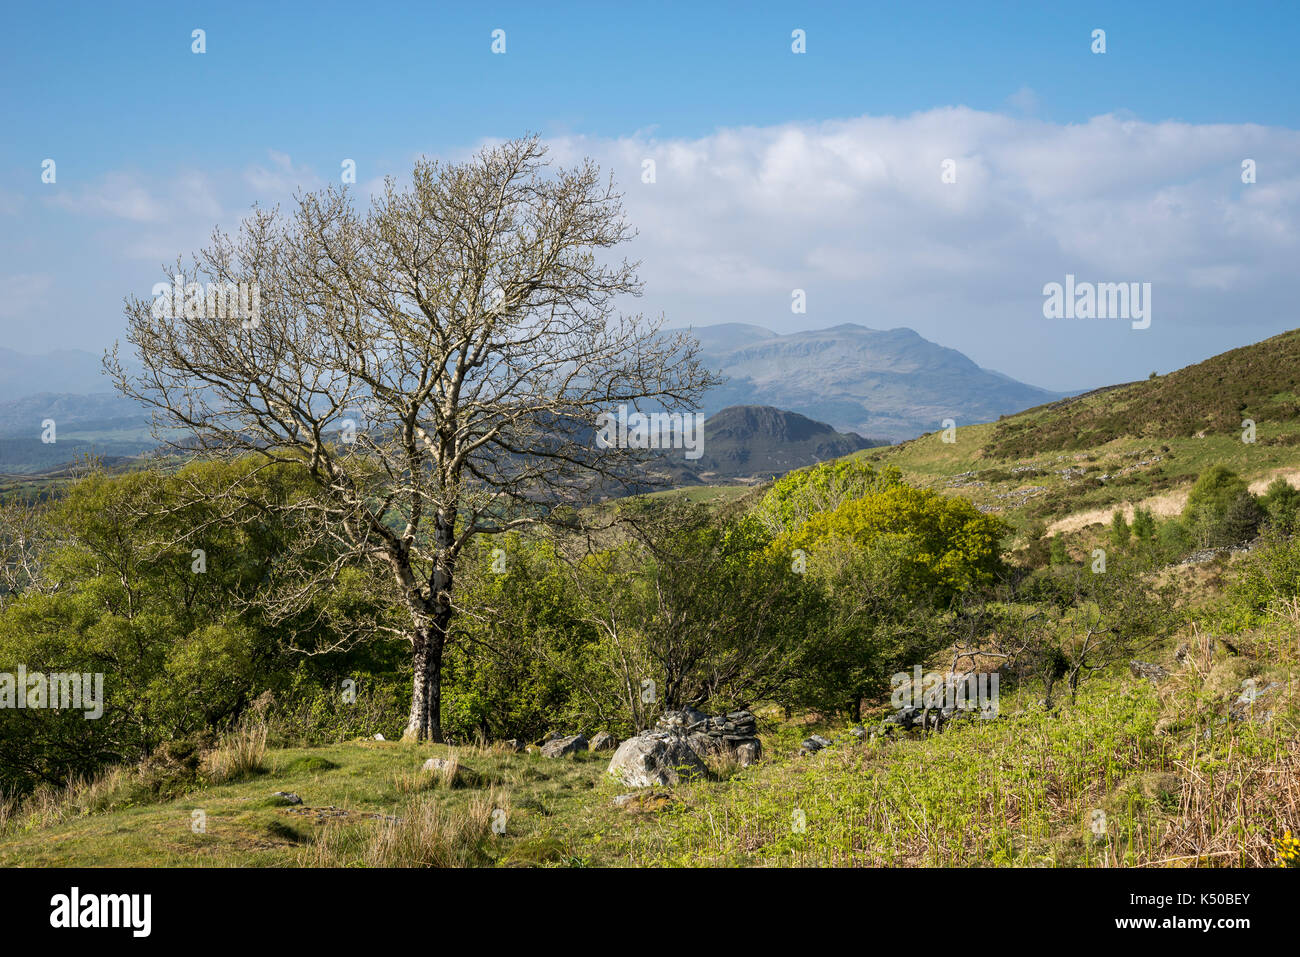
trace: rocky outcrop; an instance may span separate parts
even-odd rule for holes
[[[685,736],[669,731],[651,731],[631,738],[621,744],[611,759],[607,772],[631,787],[671,786],[706,774],[706,767],[697,753],[687,742]]]
[[[1169,676],[1169,671],[1161,665],[1155,663],[1132,660],[1129,665],[1130,671],[1134,677],[1150,680],[1154,683],[1158,683]]]
[[[745,767],[761,757],[761,746],[756,735],[756,719],[750,711],[738,711],[716,716],[710,716],[691,708],[666,713],[652,730],[633,737],[619,746],[610,762],[608,772],[629,786],[639,787],[672,785],[705,774],[708,760],[733,760]]]
[[[588,749],[588,742],[584,735],[579,734],[565,737],[555,737],[548,740],[541,746],[541,752],[544,757],[556,758],[574,754]]]
[[[618,746],[618,742],[617,738],[607,732],[601,731],[594,735],[589,744],[589,750],[595,752],[613,750]]]
[[[817,752],[831,746],[832,742],[821,735],[813,734],[801,742],[799,756],[806,756]]]

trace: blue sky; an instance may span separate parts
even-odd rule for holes
[[[752,321],[783,330],[852,321],[879,327],[907,325],[992,367],[1046,387],[1078,388],[1170,368],[1299,324],[1279,268],[1296,241],[1300,114],[1295,49],[1300,37],[1300,3],[663,4],[273,4],[269,3],[13,4],[0,40],[0,344],[32,353],[65,346],[100,350],[121,333],[121,296],[148,292],[163,259],[189,253],[218,224],[232,228],[251,202],[284,201],[294,189],[334,181],[342,158],[355,159],[361,184],[408,169],[417,153],[461,156],[483,141],[535,131],[556,142],[559,157],[593,153],[632,191],[642,154],[660,156],[660,189],[628,204],[642,235],[649,307],[676,322]],[[808,221],[789,246],[744,246],[751,234],[779,230],[780,183],[847,175],[825,162],[846,140],[883,158],[884,178],[851,180],[837,200],[903,233],[917,217],[890,217],[913,201],[898,166],[953,155],[976,173],[972,195],[897,242],[907,262],[873,271],[880,251],[817,224],[822,197],[788,193]],[[1098,280],[1150,279],[1169,309],[1141,339],[1111,330],[1052,327],[1031,313],[1042,284],[1093,268]],[[690,214],[704,194],[726,204],[710,222],[735,222],[698,244],[697,260],[719,259],[717,268],[670,263],[674,237],[708,231]],[[681,154],[736,163],[730,185],[751,177],[765,189],[725,188],[672,175]],[[1015,232],[1078,216],[1070,231],[1021,237],[1027,249],[1056,243],[1062,254],[1020,274],[1010,260],[1026,260]],[[1107,138],[1072,195],[1067,182],[1040,189],[1038,181]],[[1134,250],[1132,277],[1106,252],[1137,233],[1163,243],[1164,258]],[[1262,179],[1246,196],[1234,172],[1239,157],[1257,153]],[[960,266],[963,231],[1003,237]],[[1132,186],[1088,177],[1108,160],[1135,171]],[[793,284],[810,290],[804,318],[777,307]],[[491,30],[506,30],[507,55],[491,54]],[[794,28],[806,30],[808,53],[790,53]],[[57,160],[57,183],[39,180],[44,158]],[[1089,51],[1094,28],[1106,30],[1106,54]],[[194,28],[206,30],[206,54],[190,52]],[[787,179],[769,174],[786,161],[800,165]],[[1190,223],[1168,224],[1171,207]]]

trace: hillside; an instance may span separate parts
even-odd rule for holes
[[[962,423],[989,421],[1062,396],[982,368],[960,352],[932,343],[910,329],[877,330],[854,324],[783,335],[749,324],[725,324],[692,329],[700,343],[703,363],[727,376],[727,383],[705,395],[704,410],[709,414],[735,404],[762,404],[792,410],[842,430],[893,441],[907,439],[935,428],[947,417]]]
[[[1037,407],[996,422],[958,428],[950,444],[940,430],[893,447],[857,453],[898,467],[910,482],[968,497],[984,511],[999,514],[1019,528],[1031,520],[1043,520],[1051,530],[1075,530],[1106,521],[1116,507],[1129,513],[1139,503],[1164,516],[1179,512],[1194,479],[1208,466],[1224,464],[1250,482],[1256,493],[1278,475],[1300,486],[1300,404],[1293,389],[1300,374],[1300,330],[1226,353],[1150,381],[1123,385]],[[1242,419],[1256,420],[1255,442],[1243,442]]]
[[[988,453],[1003,458],[1042,452],[1094,448],[1121,438],[1173,439],[1241,431],[1243,419],[1252,418],[1261,429],[1276,430],[1300,417],[1300,330],[1293,330],[1261,342],[1233,350],[1160,377],[1103,390],[1075,399],[1069,399],[1001,421],[988,442]],[[1271,441],[1295,441],[1275,431]]]

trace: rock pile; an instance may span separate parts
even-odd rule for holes
[[[691,708],[666,713],[653,729],[629,739],[618,746],[607,771],[631,787],[668,786],[706,773],[705,760],[713,758],[730,758],[745,767],[760,758],[761,747],[756,734],[756,719],[750,711],[738,711],[716,716],[710,716]]]

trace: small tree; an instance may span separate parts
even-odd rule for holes
[[[1117,509],[1113,512],[1111,527],[1111,542],[1116,549],[1123,549],[1129,544],[1131,533],[1130,527],[1122,511]]]
[[[1140,542],[1150,542],[1154,540],[1156,535],[1156,522],[1152,511],[1148,508],[1141,506],[1137,506],[1134,511],[1134,515],[1131,528],[1133,537]]]
[[[441,668],[453,614],[458,557],[474,539],[547,519],[554,505],[606,487],[645,482],[644,452],[595,446],[598,416],[620,405],[669,411],[691,408],[713,380],[695,358],[698,344],[687,335],[661,336],[661,323],[615,314],[615,298],[640,293],[634,265],[600,258],[630,237],[619,197],[591,162],[551,173],[540,141],[529,137],[486,149],[466,164],[417,161],[409,189],[390,181],[367,213],[357,213],[345,188],[303,195],[287,220],[276,211],[255,210],[236,238],[219,233],[188,269],[175,265],[184,294],[180,309],[132,298],[127,304],[128,339],[140,356],[141,372],[131,375],[114,355],[105,361],[121,392],[154,406],[157,427],[183,431],[181,446],[220,455],[254,454],[307,475],[317,494],[295,505],[318,538],[336,543],[338,558],[284,597],[291,605],[331,586],[343,566],[362,561],[383,567],[404,615],[414,674],[406,738],[441,740]],[[231,318],[219,291],[252,289],[253,312]]]
[[[1285,478],[1279,476],[1270,483],[1259,502],[1267,511],[1269,524],[1283,534],[1291,534],[1296,530],[1297,518],[1300,513],[1300,490],[1291,485]]]
[[[1232,545],[1252,540],[1258,533],[1260,527],[1267,517],[1267,513],[1252,493],[1244,490],[1234,499],[1225,512],[1220,524],[1222,543]]]

